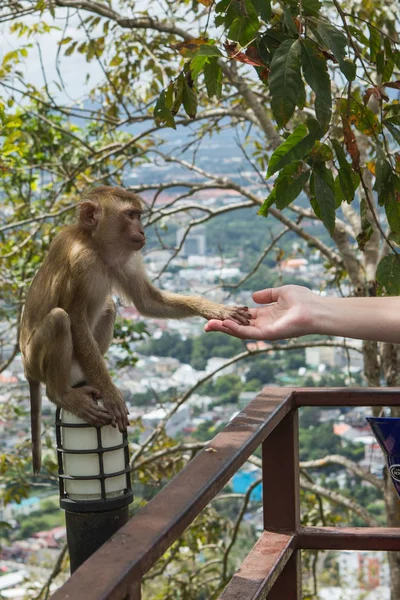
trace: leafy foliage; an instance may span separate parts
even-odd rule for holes
[[[385,2],[343,3],[314,0],[200,0],[157,3],[157,12],[149,2],[148,13],[140,15],[132,0],[112,4],[88,1],[83,11],[78,5],[71,25],[64,0],[53,3],[21,1],[0,9],[0,20],[9,25],[15,48],[3,54],[0,66],[0,123],[1,129],[0,186],[2,205],[0,220],[1,299],[0,318],[15,332],[27,288],[59,227],[72,221],[78,197],[89,184],[123,184],[145,195],[157,245],[174,246],[176,226],[208,221],[209,246],[217,253],[222,243],[252,271],[251,255],[270,243],[272,252],[261,258],[245,289],[281,283],[279,271],[270,269],[282,259],[278,228],[284,223],[292,232],[287,246],[292,248],[294,235],[301,235],[307,250],[317,247],[329,270],[330,279],[352,285],[358,295],[372,293],[378,283],[378,293],[399,294],[400,186],[400,131],[398,22]],[[151,589],[161,597],[210,597],[223,583],[211,564],[205,545],[217,546],[228,530],[212,510],[183,543],[190,558],[182,580],[170,569],[167,589]],[[136,470],[145,499],[186,463],[182,456],[151,461],[153,452],[169,451],[174,442],[161,433]],[[6,501],[19,501],[28,495],[31,486],[28,442],[15,455],[0,456],[0,473],[6,481],[1,493]],[[228,356],[243,349],[237,339],[203,335],[197,340],[179,340],[179,357],[202,370],[209,356]],[[23,63],[48,38],[58,39],[55,83],[45,74],[45,81],[33,84]],[[127,354],[116,367],[134,365],[130,345],[146,332],[123,323],[117,327],[117,341]],[[87,75],[82,102],[72,101],[66,75],[76,57]],[[229,130],[236,131],[220,149],[226,152],[215,166],[210,151],[198,161],[200,144]],[[231,158],[231,146],[236,142],[243,148],[242,161],[236,170],[214,173]],[[272,381],[275,374],[257,367],[250,371],[246,386]],[[233,378],[220,382],[219,393],[237,399],[239,383]],[[156,341],[157,353],[167,356],[172,342],[164,337]],[[242,168],[246,160],[259,179],[249,186]],[[49,478],[55,478],[56,464],[49,449],[45,464]],[[225,196],[213,206],[208,205],[210,189]],[[338,451],[333,439],[322,435],[327,444],[321,451]],[[177,543],[161,568],[179,554]],[[310,434],[305,442],[311,450],[319,441]],[[157,166],[180,166],[172,175]],[[207,569],[194,559],[199,551]],[[241,215],[239,226],[229,210]],[[207,426],[202,433],[204,439],[212,433]],[[93,82],[95,67],[102,72]],[[268,221],[256,217],[257,209]],[[235,200],[228,206],[230,193]]]

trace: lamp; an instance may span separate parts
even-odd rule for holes
[[[56,414],[56,434],[59,476],[60,505],[65,511],[66,516],[67,538],[71,563],[71,573],[75,570],[128,520],[128,506],[133,500],[130,477],[129,452],[127,433],[120,433],[118,429],[109,425],[98,427],[88,424],[76,415],[58,408]]]

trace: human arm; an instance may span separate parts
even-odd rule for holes
[[[366,297],[334,298],[322,297],[301,286],[288,285],[254,292],[253,297],[255,302],[267,305],[249,309],[252,318],[249,326],[242,326],[227,320],[223,321],[211,320],[205,326],[205,331],[220,331],[243,339],[278,340],[312,334],[320,334],[394,343],[400,343],[400,297]]]

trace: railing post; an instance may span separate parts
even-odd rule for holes
[[[124,600],[140,600],[142,599],[141,588],[141,580],[132,583],[129,590],[129,596]]]
[[[263,471],[263,495],[264,529],[292,534],[296,532],[300,524],[299,468],[298,433],[298,418],[297,409],[293,409],[264,441],[262,447]],[[301,596],[300,550],[295,552],[271,590],[267,600],[299,600]]]

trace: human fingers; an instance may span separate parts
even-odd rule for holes
[[[282,287],[277,287],[275,288],[268,288],[254,292],[252,296],[254,301],[260,304],[269,304],[273,303],[277,301],[282,292]]]
[[[241,325],[231,320],[219,321],[215,321],[213,320],[208,322],[210,328],[205,331],[220,331],[229,335],[242,339],[255,339],[259,340],[264,339],[262,332],[256,327],[252,325]]]
[[[225,321],[214,319],[212,319],[207,322],[204,327],[204,331],[207,332],[212,332],[212,331],[225,333],[227,334],[231,334],[231,330],[230,330],[223,325]]]

